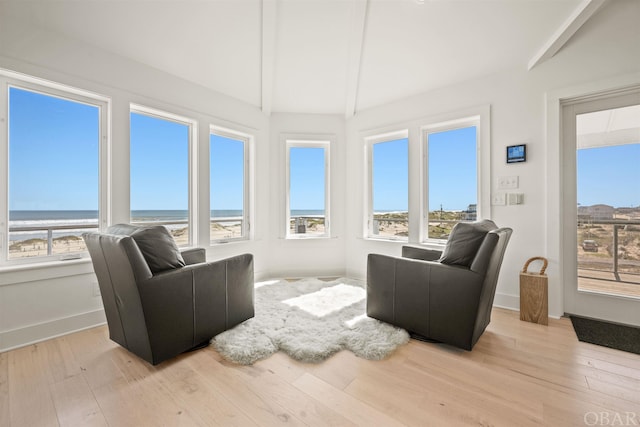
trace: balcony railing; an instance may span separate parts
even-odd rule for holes
[[[617,278],[620,273],[631,274],[640,274],[640,220],[601,219],[587,219],[581,218],[578,223],[578,265],[580,269],[612,272]]]
[[[229,239],[233,239],[242,237],[244,220],[242,216],[235,216],[233,217],[222,217],[210,218],[210,233],[211,241],[221,241]],[[188,220],[173,220],[171,221],[156,221],[134,222],[137,225],[163,225],[168,228],[179,246],[188,245]],[[175,227],[183,225],[185,227]]]
[[[98,230],[98,224],[67,224],[63,225],[47,225],[17,226],[8,228],[10,240],[9,259],[28,257],[75,254],[87,251],[83,241],[79,236],[84,230]],[[226,217],[222,218],[211,218],[210,224],[219,224],[220,226],[217,230],[217,235],[214,229],[211,233],[213,239],[224,239],[240,237],[242,232],[243,217]],[[188,244],[188,220],[170,220],[168,221],[148,221],[132,222],[137,225],[162,225],[167,226],[179,246]],[[10,238],[18,233],[22,233],[26,235],[19,239]],[[66,245],[54,245],[59,240],[65,241]]]
[[[218,217],[210,219],[210,237],[211,241],[216,241],[220,243],[223,243],[230,239],[237,239],[243,237],[244,224],[244,220],[242,216],[235,216],[231,217]]]
[[[63,235],[57,238],[53,237],[55,233],[61,231],[74,231],[92,229],[98,229],[98,224],[72,224],[68,225],[53,225],[27,226],[9,227],[9,236],[16,233],[25,233],[39,236],[44,234],[47,238],[43,239],[38,237],[18,240],[10,240],[9,258],[15,258],[35,256],[49,256],[53,255],[54,243],[55,239],[62,239],[67,237],[66,241],[69,245],[69,236],[77,236],[78,233],[74,233]],[[84,243],[80,237],[78,245],[73,246],[68,245],[67,249],[56,254],[62,255],[66,253],[77,253],[86,250]],[[33,248],[29,250],[22,245],[33,240]],[[43,244],[46,240],[46,253],[39,244],[40,240]],[[11,250],[17,246],[22,250]]]
[[[408,226],[408,214],[398,214],[392,215],[384,213],[373,215],[373,223],[371,229],[373,235],[393,239],[407,238],[409,229]],[[428,230],[428,237],[432,239],[439,239],[446,240],[452,229],[457,223],[473,221],[473,219],[439,219],[431,217],[427,222]]]
[[[290,217],[289,224],[289,229],[290,235],[299,235],[320,236],[325,234],[325,215],[294,215]]]

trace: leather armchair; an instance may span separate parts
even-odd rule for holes
[[[83,234],[97,276],[111,339],[138,356],[154,365],[188,350],[205,346],[212,337],[254,316],[254,286],[253,255],[245,254],[214,262],[206,262],[204,248],[190,249],[180,252],[171,240],[180,261],[179,265],[155,272],[150,268],[151,263],[141,249],[144,242],[136,242],[136,233],[143,228],[124,224],[109,227],[106,233],[87,233]],[[167,244],[166,240],[151,238],[146,243],[160,247]]]
[[[469,257],[470,265],[446,264],[442,252],[406,246],[402,249],[402,258],[369,253],[367,272],[367,315],[407,330],[416,338],[450,344],[467,350],[471,350],[489,323],[499,273],[505,250],[512,232],[511,228],[498,228],[490,221],[482,221],[482,226],[490,228],[478,240],[477,250]],[[460,247],[469,248],[473,245],[462,239]],[[449,239],[454,238],[455,227]]]

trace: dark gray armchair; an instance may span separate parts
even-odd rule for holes
[[[506,247],[512,232],[511,228],[499,228],[491,221],[486,220],[473,223],[459,223],[453,229],[443,252],[405,246],[402,251],[402,258],[369,253],[367,272],[367,315],[371,317],[405,329],[418,338],[450,344],[467,350],[471,350],[489,323],[499,273]]]
[[[97,276],[111,339],[143,359],[155,365],[186,351],[206,345],[212,337],[254,316],[254,283],[253,258],[250,253],[214,262],[206,262],[204,249],[199,248],[179,251],[168,231],[163,226],[139,227],[126,224],[119,224],[109,228],[106,233],[87,233],[83,234]]]

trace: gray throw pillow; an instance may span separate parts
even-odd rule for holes
[[[157,225],[159,226],[152,226],[140,227],[132,233],[130,235],[139,247],[153,274],[163,271],[177,268],[185,266],[185,262],[173,238],[165,226]]]
[[[480,246],[482,243],[486,234],[492,230],[497,229],[497,226],[490,219],[469,223],[461,222],[455,225],[451,232],[439,262],[446,264],[470,267]]]

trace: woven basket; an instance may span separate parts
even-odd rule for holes
[[[532,257],[526,261],[520,275],[520,320],[546,325],[548,324],[548,279],[545,273],[549,261],[543,257]],[[528,268],[532,261],[542,261],[543,265],[539,273],[528,272]]]

